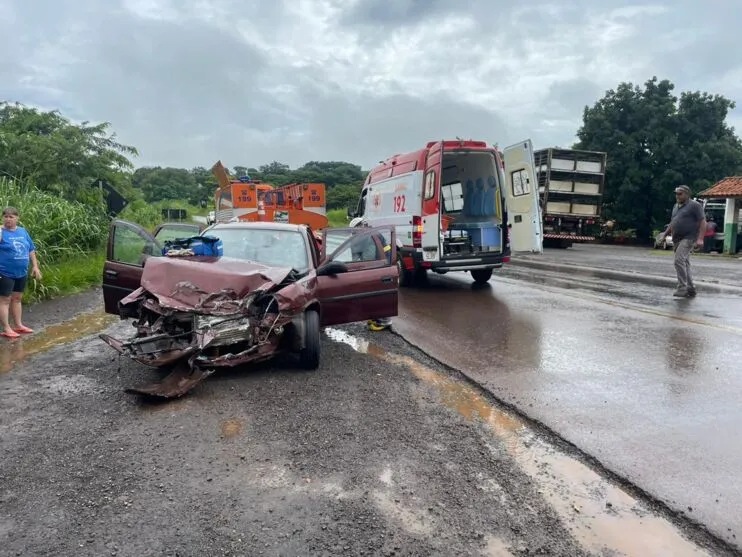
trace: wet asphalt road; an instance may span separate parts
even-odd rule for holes
[[[572,274],[540,271],[514,266],[497,273],[486,288],[476,290],[467,274],[452,273],[443,277],[433,275],[426,287],[401,291],[400,317],[395,320],[395,330],[433,356],[468,375],[500,399],[527,414],[595,458],[605,466],[691,520],[705,525],[720,537],[739,547],[742,530],[742,483],[738,478],[742,463],[742,406],[738,403],[742,385],[739,360],[742,350],[742,297],[729,295],[704,295],[692,300],[674,300],[671,290],[643,284],[601,280]]]
[[[518,255],[517,258],[543,261],[576,266],[582,266],[674,278],[673,255],[672,251],[653,250],[648,248],[593,244],[576,244],[571,248],[565,250],[555,249],[548,249],[539,255]],[[691,258],[696,280],[702,283],[707,282],[732,285],[742,287],[742,254],[732,257],[707,254],[695,255]]]
[[[658,516],[655,508],[597,474],[593,469],[554,446],[551,439],[498,407],[491,398],[388,332],[372,334],[358,326],[329,330],[323,344],[323,367],[315,373],[297,372],[288,361],[211,377],[184,399],[156,406],[121,391],[126,386],[153,378],[153,371],[117,358],[92,334],[97,327],[119,335],[130,327],[102,316],[93,300],[78,296],[29,311],[29,323],[46,331],[17,343],[0,345],[0,487],[0,556],[292,555],[476,555],[506,557],[516,555],[730,555],[684,524]],[[59,326],[54,318],[74,309],[93,310]],[[705,551],[685,538],[686,534],[706,547]]]

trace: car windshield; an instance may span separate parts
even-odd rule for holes
[[[224,257],[253,261],[268,265],[286,267],[300,271],[308,268],[307,250],[304,238],[300,231],[257,228],[236,227],[232,228],[217,228],[209,230],[206,234],[222,239]]]

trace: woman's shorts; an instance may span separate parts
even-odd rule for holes
[[[0,297],[9,297],[13,293],[23,293],[25,290],[27,281],[27,277],[15,278],[0,276]]]

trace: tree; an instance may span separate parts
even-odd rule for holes
[[[604,198],[606,218],[613,218],[624,228],[636,228],[638,239],[649,239],[655,227],[660,227],[668,222],[674,200],[673,191],[677,185],[687,184],[696,192],[726,176],[742,171],[742,143],[725,121],[728,113],[736,105],[722,96],[696,92],[683,92],[679,99],[673,95],[674,85],[668,80],[659,81],[655,76],[641,87],[622,82],[615,90],[610,90],[594,106],[584,108],[583,124],[576,133],[579,140],[573,148],[608,152]]]
[[[328,189],[326,200],[326,205],[328,210],[337,209],[347,209],[351,204],[356,205],[359,201],[361,189],[361,184],[354,185],[337,185],[332,188]]]
[[[199,188],[193,174],[186,169],[167,167],[144,167],[137,169],[134,173],[132,180],[134,186],[141,191],[146,202],[153,202],[164,200],[199,201]]]
[[[69,199],[82,199],[88,196],[90,184],[97,178],[105,179],[122,193],[131,192],[129,183],[130,171],[133,167],[129,157],[138,155],[136,148],[118,143],[115,133],[109,133],[109,123],[92,124],[85,122],[75,125],[57,111],[45,112],[16,103],[0,102],[0,174],[17,180],[33,182],[40,189],[60,194]]]

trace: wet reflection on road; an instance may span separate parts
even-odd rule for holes
[[[646,555],[700,556],[709,554],[685,539],[669,521],[652,513],[640,502],[618,487],[608,482],[583,463],[559,451],[538,436],[518,417],[495,407],[474,387],[437,372],[407,356],[390,353],[372,343],[354,336],[341,329],[329,328],[325,333],[333,340],[347,344],[357,351],[407,369],[422,381],[438,392],[442,403],[469,421],[482,422],[501,443],[488,446],[497,459],[503,449],[537,484],[537,489],[559,514],[575,537],[587,550],[598,553],[608,550],[613,555],[639,556]]]
[[[116,316],[105,313],[101,310],[81,314],[66,322],[48,327],[37,333],[6,341],[0,343],[0,374],[10,372],[15,366],[34,355],[79,339],[85,336],[99,332],[120,319]]]

